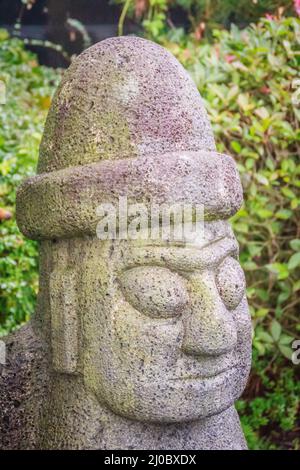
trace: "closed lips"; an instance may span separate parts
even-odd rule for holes
[[[217,377],[220,375],[225,374],[225,373],[230,371],[236,367],[236,364],[230,367],[214,373],[210,375],[204,375],[206,376],[200,375],[188,375],[177,377],[170,380],[191,380],[202,379],[200,380],[207,379]]]

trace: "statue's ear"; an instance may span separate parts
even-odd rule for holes
[[[70,269],[54,270],[50,276],[50,298],[51,320],[52,361],[54,370],[61,373],[73,374],[77,372],[78,356],[78,338],[79,334],[78,327],[78,323],[76,293],[76,283],[75,273]]]

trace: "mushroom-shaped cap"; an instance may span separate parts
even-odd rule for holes
[[[227,218],[236,212],[242,201],[242,190],[235,163],[230,156],[217,153],[210,124],[197,88],[185,70],[169,52],[157,44],[135,37],[122,37],[108,39],[93,46],[77,57],[65,74],[53,100],[49,113],[41,146],[37,176],[28,179],[20,187],[17,194],[17,219],[20,230],[31,239],[70,238],[88,234],[95,235],[98,220],[96,208],[102,203],[118,204],[119,197],[127,196],[128,203],[161,204],[185,203],[204,206],[204,216],[210,219]]]
[[[107,39],[91,47],[78,56],[66,72],[55,95],[48,117],[40,151],[38,172],[48,172],[72,166],[76,166],[105,160],[129,158],[153,154],[163,154],[171,151],[208,150],[216,150],[212,130],[198,90],[189,75],[171,53],[161,46],[144,39],[128,36]]]

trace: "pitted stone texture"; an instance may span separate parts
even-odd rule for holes
[[[176,152],[163,155],[151,155],[134,159],[109,161],[75,167],[38,175],[28,179],[18,188],[17,201],[17,216],[18,226],[27,237],[39,240],[43,239],[64,238],[95,234],[99,217],[96,209],[103,202],[118,205],[120,196],[126,196],[128,204],[143,203],[150,212],[152,204],[173,204],[177,203],[203,206],[205,219],[225,219],[236,213],[242,203],[242,189],[237,169],[234,160],[229,156],[215,152],[200,151],[196,152]]]
[[[26,357],[28,344],[32,342],[32,327],[28,336],[25,329],[18,331],[13,349],[9,349],[9,375],[23,381],[15,394],[15,382],[0,378],[3,406],[0,410],[0,422],[6,423],[10,416],[16,395],[22,404],[22,415],[17,408],[6,428],[7,439],[1,442],[0,448],[79,449],[244,449],[246,445],[233,404],[243,391],[249,372],[251,351],[251,325],[244,291],[242,297],[239,287],[236,294],[236,304],[227,309],[224,302],[231,298],[235,285],[220,283],[222,265],[230,264],[229,277],[243,284],[243,276],[236,260],[238,247],[227,221],[208,222],[202,244],[188,247],[171,243],[131,241],[113,241],[101,242],[93,238],[41,242],[42,273],[39,309],[32,323],[42,339],[35,345],[26,361],[26,380],[22,379],[22,363],[15,359]],[[74,308],[78,315],[80,329],[75,323],[73,334],[69,331],[65,353],[78,348],[76,373],[54,371],[51,355],[51,332],[53,315],[49,293],[50,280],[57,273],[72,274],[74,285],[72,290],[77,292],[77,304]],[[137,282],[132,274],[134,270],[140,270]],[[61,301],[61,317],[66,312]],[[65,366],[63,350],[61,368]],[[65,303],[69,297],[69,292],[65,292]]]
[[[82,283],[88,285],[91,293],[88,308],[85,312],[85,329],[83,375],[87,388],[117,414],[139,421],[161,423],[179,423],[200,420],[221,412],[232,405],[242,392],[248,377],[251,353],[251,325],[245,293],[237,289],[234,306],[227,307],[224,303],[236,285],[218,286],[216,282],[224,261],[234,264],[237,254],[237,245],[228,228],[228,222],[221,224],[208,221],[206,231],[208,236],[203,245],[179,246],[173,243],[156,243],[139,241],[101,242],[85,242],[85,255],[81,258]],[[243,275],[237,261],[234,268],[235,278],[242,284]],[[212,232],[216,235],[213,242],[209,241],[209,236]]]
[[[105,159],[117,159],[154,154],[161,154],[178,150],[215,150],[215,144],[210,124],[197,88],[187,73],[175,58],[165,48],[146,40],[135,37],[120,37],[107,39],[89,48],[76,58],[64,76],[50,110],[42,143],[38,171],[45,172],[95,162]]]
[[[210,126],[196,87],[176,60],[161,47],[140,39],[128,37],[109,39],[84,52],[66,72],[50,111],[41,148],[39,174],[22,184],[17,198],[17,216],[20,229],[31,238],[40,240],[40,281],[37,311],[31,322],[8,339],[8,365],[0,377],[0,448],[79,449],[240,449],[246,446],[234,404],[245,387],[251,363],[251,324],[246,297],[244,276],[238,261],[238,246],[227,218],[238,210],[242,201],[241,186],[233,158],[216,152]],[[192,240],[99,240],[96,236],[97,204],[117,201],[120,196],[128,196],[129,202],[171,204],[175,202],[205,205],[204,234]]]
[[[0,450],[18,450],[35,449],[38,439],[40,429],[39,424],[39,413],[41,409],[42,401],[46,393],[48,382],[48,368],[47,357],[45,346],[34,332],[31,323],[28,324],[15,333],[5,338],[6,350],[6,364],[0,367]]]

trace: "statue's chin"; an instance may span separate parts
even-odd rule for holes
[[[115,394],[112,388],[110,394],[105,393],[105,397],[102,396],[102,404],[104,399],[105,405],[116,414],[129,419],[143,422],[162,423],[181,423],[198,420],[201,420],[222,412],[233,405],[235,400],[241,395],[245,384],[236,368],[234,368],[219,375],[207,378],[183,378],[161,383],[138,381],[133,391],[129,396],[128,391],[119,387]]]

